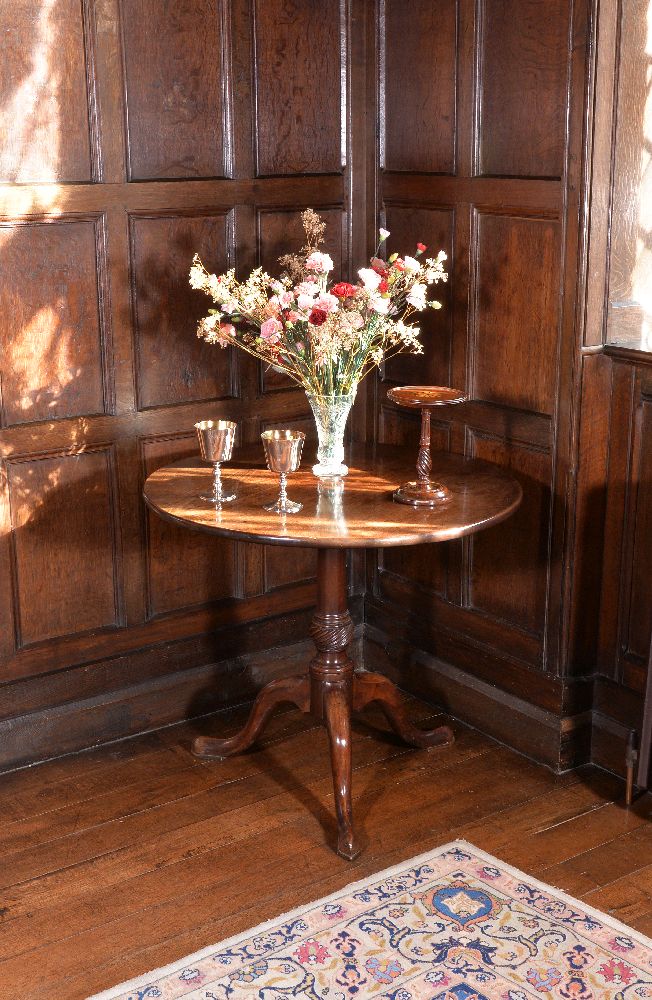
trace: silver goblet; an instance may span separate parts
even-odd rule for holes
[[[226,493],[223,488],[221,477],[221,463],[231,459],[237,423],[232,421],[217,419],[219,420],[202,420],[195,424],[202,459],[213,464],[213,487],[211,493],[200,494],[200,499],[213,503],[218,510],[223,504],[236,499],[236,493]]]
[[[297,430],[268,430],[261,433],[268,470],[279,474],[280,486],[278,498],[273,504],[263,506],[265,510],[278,513],[294,513],[300,511],[304,505],[287,499],[287,475],[299,468],[305,433]]]

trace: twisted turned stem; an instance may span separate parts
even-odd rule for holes
[[[432,462],[430,450],[430,411],[424,407],[421,411],[421,429],[420,444],[417,462],[417,471],[419,484],[428,484],[432,467]]]

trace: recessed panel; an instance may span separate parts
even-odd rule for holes
[[[305,243],[305,236],[301,222],[301,209],[275,211],[261,210],[258,214],[257,226],[258,234],[258,259],[261,266],[273,276],[277,276],[282,272],[277,259],[285,254],[299,252]],[[322,249],[330,255],[334,264],[332,275],[333,282],[347,276],[342,271],[346,255],[343,246],[342,226],[343,214],[340,209],[319,209],[318,213],[327,225],[324,244]],[[290,387],[294,384],[288,377],[268,367],[262,366],[262,392]]]
[[[560,226],[555,221],[483,214],[477,217],[478,231],[473,321],[475,330],[472,362],[474,374],[473,398],[552,415],[555,395],[559,325],[560,244]]]
[[[33,0],[14,0],[3,5],[2,32],[2,56],[0,60],[0,181],[25,183],[30,182],[86,181],[91,179],[90,138],[84,42],[83,7],[79,0],[60,0],[38,3]]]
[[[153,616],[236,596],[235,544],[226,540],[175,526],[148,510],[148,551],[149,615]],[[199,451],[196,436],[184,435],[171,438],[151,439],[143,442],[142,446],[146,477],[158,469],[180,459],[198,455]],[[211,488],[211,467],[207,465],[206,485]],[[228,466],[224,466],[223,477],[226,485],[229,479]]]
[[[559,178],[563,172],[568,49],[568,21],[572,7],[566,0],[482,0],[480,104],[480,173],[492,175]]]
[[[91,451],[78,454],[7,462],[14,560],[15,598],[20,646],[117,624],[115,586],[117,557],[112,505],[113,471],[110,451]]]
[[[223,78],[221,0],[179,0],[162,4],[156,0],[121,0],[125,62],[130,179],[211,177],[224,175]]]
[[[255,39],[256,137],[257,171],[259,175],[319,174],[340,172],[343,166],[341,105],[344,82],[342,78],[342,50],[345,25],[341,20],[340,0],[255,0]]]
[[[101,413],[104,409],[102,322],[98,289],[104,281],[96,247],[96,222],[80,220],[0,226],[0,258],[2,262],[2,280],[0,284],[0,341],[3,353],[2,390],[2,419],[6,425]]]
[[[473,441],[474,456],[497,464],[512,471],[521,483],[524,495],[521,506],[505,521],[473,536],[470,542],[470,558],[468,588],[470,606],[538,634],[543,632],[545,620],[547,573],[549,557],[548,544],[551,498],[550,494],[551,460],[549,454],[499,440],[474,436]]]
[[[131,217],[132,282],[137,358],[138,403],[140,409],[229,396],[231,392],[231,368],[234,351],[208,344],[196,336],[198,321],[207,314],[214,302],[205,293],[190,288],[188,277],[194,253],[198,251],[208,271],[220,273],[227,269],[227,215],[222,214],[214,216]]]
[[[638,427],[640,463],[637,472],[638,488],[636,494],[636,505],[634,515],[634,542],[632,548],[632,572],[627,641],[628,648],[644,660],[648,657],[652,630],[652,545],[652,399],[647,398],[641,407],[641,419]]]
[[[444,595],[446,591],[446,578],[450,547],[446,542],[434,545],[400,546],[382,550],[382,568]],[[419,449],[420,427],[420,416],[413,411],[402,411],[383,405],[380,417],[380,441],[385,444],[400,446],[404,451],[407,467],[414,458],[414,477],[416,480],[416,462]],[[437,452],[449,450],[449,428],[445,425],[431,420],[431,452],[433,460],[433,478],[437,468]]]
[[[452,332],[452,308],[451,279],[454,215],[452,210],[440,210],[387,205],[386,210],[387,229],[391,231],[387,243],[387,254],[398,252],[401,256],[415,254],[418,242],[428,246],[421,259],[436,257],[441,249],[449,255],[445,267],[450,276],[447,281],[431,285],[428,298],[443,303],[440,310],[428,309],[420,313],[413,313],[410,321],[420,328],[423,354],[401,353],[385,364],[384,375],[386,379],[403,384],[450,385],[449,373]]]
[[[383,117],[384,147],[384,169],[391,171],[453,173],[455,168],[456,83],[456,40],[457,0],[441,0],[436,4],[429,0],[412,0],[408,9],[402,0],[385,0],[381,28],[384,50],[384,64],[381,68],[381,113]]]

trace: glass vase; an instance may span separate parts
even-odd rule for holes
[[[355,399],[357,386],[348,394],[319,395],[310,393],[306,394],[316,422],[318,441],[317,464],[312,467],[313,474],[321,479],[341,478],[348,473],[348,467],[343,463],[344,453],[344,434],[348,416]]]

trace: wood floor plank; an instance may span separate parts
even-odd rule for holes
[[[652,931],[652,807],[642,803],[629,813],[622,806],[622,781],[591,767],[559,777],[456,722],[456,746],[442,751],[411,751],[385,732],[376,711],[354,725],[354,816],[365,851],[353,864],[340,858],[331,850],[335,835],[332,788],[325,731],[293,710],[277,715],[254,752],[222,762],[198,762],[190,754],[190,741],[197,730],[223,735],[238,730],[246,708],[123,742],[112,751],[85,754],[8,775],[0,787],[0,804],[12,805],[0,833],[0,981],[20,1000],[83,1000],[92,993],[177,958],[459,836],[637,926]],[[436,714],[427,705],[410,700],[410,713],[424,721]]]

